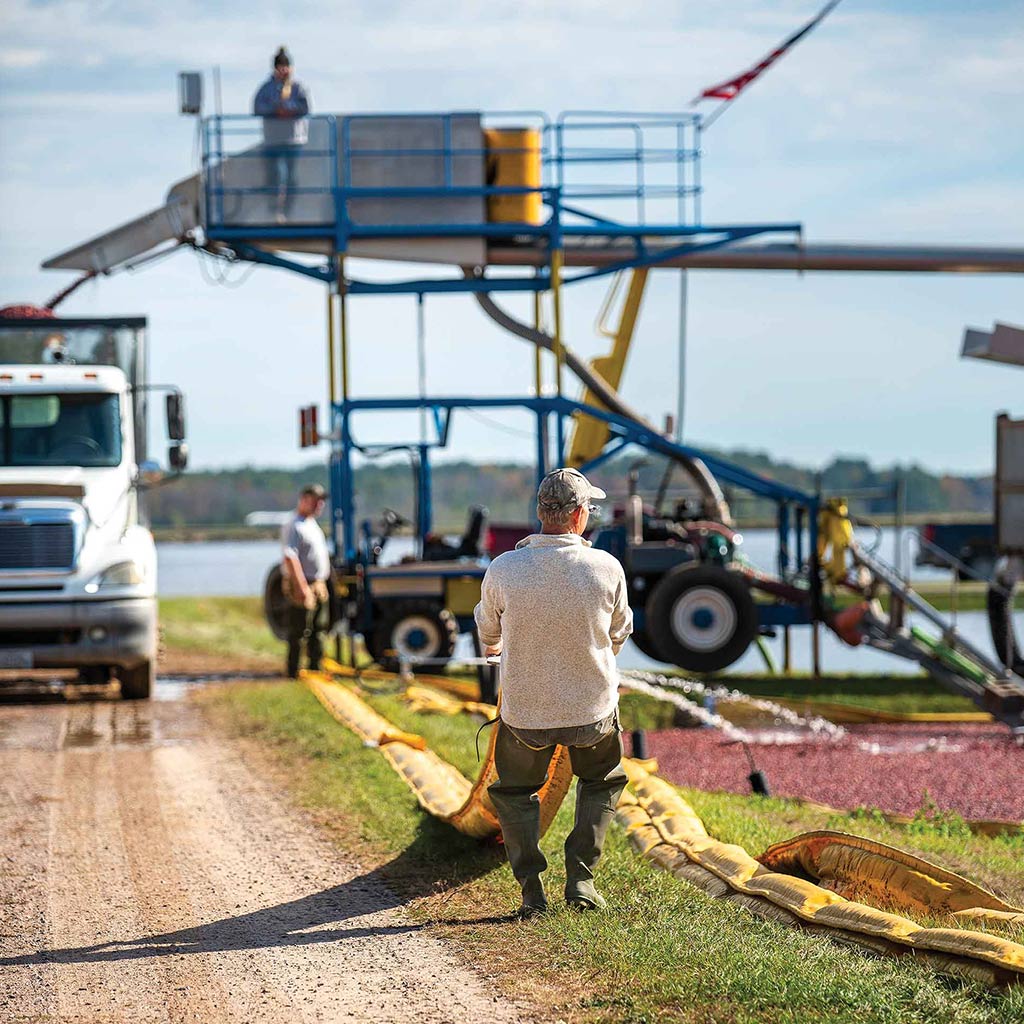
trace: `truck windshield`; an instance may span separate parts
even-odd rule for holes
[[[0,397],[0,427],[2,442],[0,466],[114,467],[120,464],[122,447],[119,396],[114,394],[90,393],[11,395]]]

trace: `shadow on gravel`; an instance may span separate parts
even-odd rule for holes
[[[424,820],[413,843],[389,862],[337,886],[281,904],[179,930],[83,946],[40,950],[34,953],[0,958],[0,968],[22,965],[100,963],[222,951],[303,946],[422,930],[428,923],[369,924],[338,927],[362,917],[399,908],[417,898],[438,894],[490,871],[505,860],[500,847],[479,844],[432,819]],[[442,921],[437,923],[502,923],[512,918],[495,917],[463,922]]]

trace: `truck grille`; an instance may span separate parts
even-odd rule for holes
[[[24,647],[55,646],[71,645],[76,644],[80,641],[82,632],[80,629],[22,629],[14,630],[0,629],[0,649]]]
[[[13,523],[0,521],[0,570],[36,570],[40,569],[67,570],[72,568],[74,561],[74,525],[70,522],[57,522]]]

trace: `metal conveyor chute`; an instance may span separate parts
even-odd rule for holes
[[[163,206],[99,236],[93,238],[49,259],[42,264],[44,269],[77,270],[91,275],[108,273],[133,261],[153,254],[163,246],[172,248],[181,243],[200,223],[198,174],[176,183],[170,190]]]

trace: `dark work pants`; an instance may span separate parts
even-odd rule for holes
[[[495,761],[498,778],[488,791],[500,820],[504,842],[513,874],[520,883],[531,877],[539,876],[548,866],[540,847],[540,804],[538,793],[547,779],[547,769],[555,746],[535,749],[520,741],[503,723],[499,723],[495,749]],[[569,746],[572,771],[577,777],[575,823],[565,843],[567,891],[576,883],[592,880],[603,846],[604,839],[627,779],[621,764],[623,749],[619,730],[615,729],[590,747]]]
[[[319,669],[323,651],[322,637],[323,625],[323,612],[326,602],[318,601],[311,611],[294,605],[289,606],[288,630],[287,676],[293,678],[298,675],[302,645],[305,644],[309,669]]]

